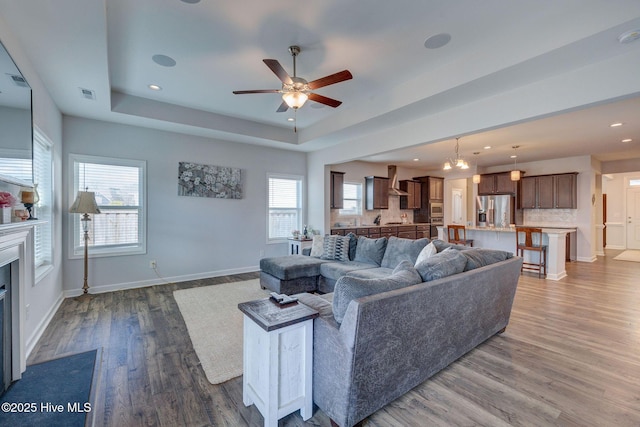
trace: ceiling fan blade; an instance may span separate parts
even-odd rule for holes
[[[308,99],[313,101],[327,105],[332,107],[335,108],[341,105],[342,103],[343,102],[330,98],[314,93],[310,93]]]
[[[275,111],[279,113],[282,112],[286,112],[289,108],[288,104],[284,101],[283,101],[279,107],[279,108]]]
[[[263,61],[274,73],[282,82],[282,83],[290,85],[294,83],[291,78],[285,70],[277,60],[273,59],[263,59]]]
[[[280,93],[280,90],[276,89],[271,89],[267,90],[247,90],[237,91],[233,91],[234,94],[246,94],[265,93]]]
[[[326,86],[338,83],[343,81],[348,80],[353,78],[352,74],[347,70],[343,70],[334,74],[312,81],[308,83],[308,87],[313,90]]]

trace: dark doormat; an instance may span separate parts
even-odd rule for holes
[[[15,426],[80,427],[91,424],[96,380],[101,357],[101,352],[97,350],[92,350],[87,352],[75,354],[28,366],[21,379],[13,383],[0,399],[0,426]]]

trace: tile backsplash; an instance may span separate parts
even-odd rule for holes
[[[523,212],[523,225],[531,225],[552,227],[557,226],[575,226],[577,223],[577,209],[525,209]]]
[[[381,216],[381,224],[384,224],[388,222],[402,222],[401,215],[407,213],[407,223],[413,223],[413,210],[409,209],[400,209],[400,197],[396,196],[389,196],[389,209],[378,209],[369,211],[364,209],[362,215],[355,216],[353,215],[340,215],[338,209],[331,209],[331,227],[341,226],[372,225],[375,218],[379,213]]]

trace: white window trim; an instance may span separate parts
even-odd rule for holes
[[[270,208],[269,203],[269,181],[271,178],[292,179],[299,180],[301,185],[300,198],[300,222],[299,226],[302,227],[304,223],[305,213],[305,202],[304,198],[305,190],[305,185],[304,176],[300,175],[295,175],[275,173],[267,173],[266,186],[266,190],[265,194],[267,195],[266,204],[266,244],[276,244],[287,243],[287,238],[269,238],[269,229],[270,223],[269,212]]]
[[[35,125],[33,127],[33,132],[34,144],[36,143],[36,139],[44,145],[48,146],[51,153],[51,175],[50,179],[51,187],[51,210],[50,217],[51,237],[51,263],[42,265],[35,269],[34,285],[36,285],[54,269],[55,261],[57,257],[55,240],[56,236],[54,224],[56,216],[53,206],[55,205],[55,164],[53,160],[54,158],[54,144],[40,128]]]
[[[146,182],[147,176],[146,165],[146,161],[142,160],[115,158],[100,156],[81,155],[71,153],[69,156],[69,190],[67,194],[69,198],[67,206],[71,206],[75,199],[77,190],[74,187],[75,162],[92,163],[136,167],[141,168],[140,185],[143,193],[139,200],[139,234],[140,240],[138,244],[127,247],[118,247],[117,249],[106,247],[96,248],[89,246],[88,252],[89,258],[102,257],[107,257],[146,254],[147,230],[147,186]],[[75,250],[74,244],[75,240],[73,234],[77,229],[75,221],[80,221],[81,214],[69,214],[68,222],[71,233],[69,237],[69,259],[82,259],[84,255],[83,249]]]
[[[363,211],[364,188],[364,185],[360,182],[344,182],[343,184],[358,185],[360,186],[360,199],[348,199],[351,200],[358,200],[359,204],[357,213],[345,212],[343,213],[344,209],[338,209],[338,216],[350,217],[361,216]],[[343,195],[343,201],[347,200]]]

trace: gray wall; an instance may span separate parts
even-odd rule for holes
[[[159,274],[168,280],[178,281],[258,270],[260,256],[286,255],[286,244],[267,244],[267,183],[266,178],[268,171],[306,176],[306,155],[301,153],[222,141],[94,120],[65,116],[63,122],[64,151],[63,156],[65,194],[69,193],[70,172],[69,153],[142,160],[147,161],[147,254],[139,255],[91,258],[89,265],[89,286],[101,291],[163,283],[149,267],[149,260],[157,260]],[[244,190],[243,199],[239,200],[181,197],[177,195],[178,161],[189,161],[204,164],[241,168],[243,172]],[[69,214],[65,213],[63,220],[64,269],[65,291],[71,294],[82,287],[83,267],[82,259],[70,259]],[[63,206],[70,206],[73,201],[68,194]]]

